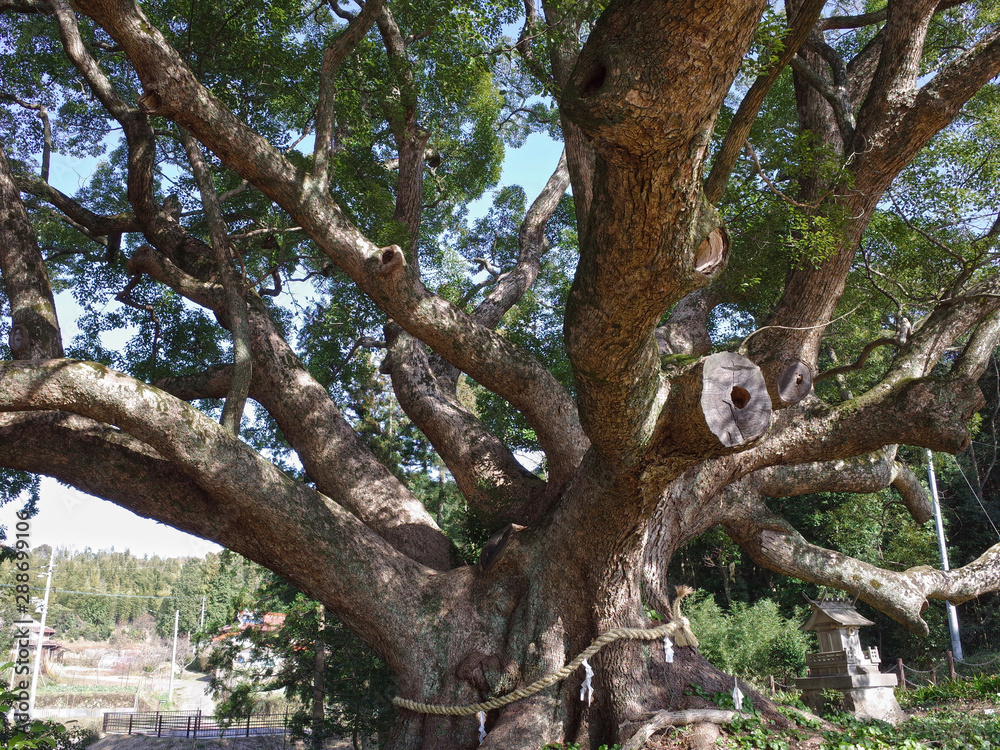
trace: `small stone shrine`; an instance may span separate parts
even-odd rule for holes
[[[801,690],[803,702],[815,711],[821,710],[824,702],[822,691],[832,689],[843,693],[845,710],[861,718],[877,719],[895,723],[905,718],[892,690],[898,683],[896,675],[880,673],[880,655],[875,647],[863,650],[858,633],[860,626],[875,624],[857,612],[852,602],[838,599],[820,601],[809,600],[813,613],[799,629],[803,631],[817,631],[820,652],[806,655],[807,677],[796,679],[796,687]]]

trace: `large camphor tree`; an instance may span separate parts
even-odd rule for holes
[[[40,473],[230,548],[272,569],[324,605],[385,659],[404,698],[457,706],[506,693],[562,666],[609,628],[649,626],[646,607],[673,616],[665,572],[674,551],[718,525],[760,566],[854,595],[919,632],[928,598],[962,601],[1000,587],[1000,547],[954,571],[880,569],[810,543],[767,507],[767,499],[823,490],[870,492],[893,484],[919,522],[930,513],[922,489],[895,453],[898,444],[959,452],[982,399],[977,385],[1000,334],[997,208],[1000,14],[988,0],[895,0],[871,3],[745,0],[396,2],[228,3],[114,0],[0,0],[0,134],[0,259],[10,346],[0,367],[0,462],[11,482]],[[619,742],[655,710],[699,705],[688,684],[719,691],[733,684],[687,645],[667,664],[659,645],[621,639],[594,656],[594,704],[579,701],[582,672],[487,715],[484,748],[536,748],[550,741]],[[469,227],[463,207],[496,182],[504,148],[541,129],[564,141],[564,155],[530,206],[516,189],[501,190],[493,210]],[[466,514],[495,537],[477,564],[465,564],[435,514],[399,476],[416,459],[439,484],[452,477]],[[472,748],[478,741],[476,719],[400,710],[390,748]],[[88,184],[71,197],[49,183],[51,151],[94,154],[112,148]],[[386,466],[379,441],[401,431],[397,405],[435,451]],[[82,312],[79,337],[63,342],[53,297],[72,291]],[[117,351],[100,332],[131,325],[139,333]],[[392,399],[382,392],[372,362],[391,378]]]

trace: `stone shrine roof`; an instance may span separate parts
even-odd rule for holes
[[[807,598],[812,608],[812,612],[808,620],[800,627],[800,631],[807,631],[816,630],[821,628],[854,627],[873,625],[874,623],[861,615],[850,600],[844,599],[836,599],[815,601]]]

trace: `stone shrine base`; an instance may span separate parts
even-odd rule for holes
[[[837,690],[843,697],[843,710],[852,713],[859,718],[879,720],[895,724],[904,720],[905,716],[895,697],[894,687],[897,683],[896,676],[892,674],[880,675],[845,675],[801,678],[796,680],[796,687],[802,691],[802,701],[813,711],[819,713],[825,708],[823,690]]]

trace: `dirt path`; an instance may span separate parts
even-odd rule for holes
[[[213,715],[215,710],[215,703],[209,691],[209,677],[205,675],[186,675],[175,687],[174,701],[176,710],[189,711],[201,710],[203,714]]]

